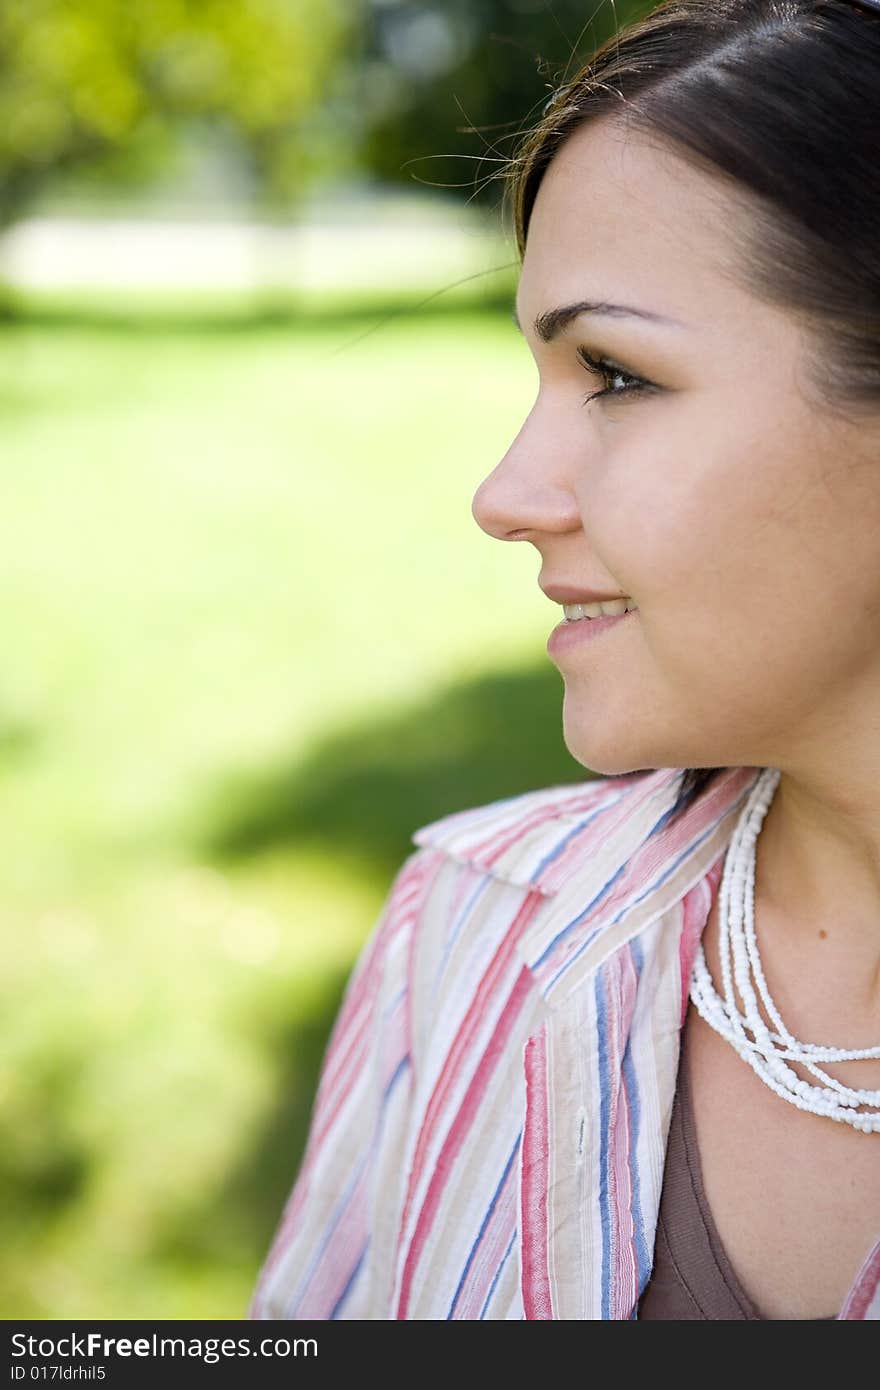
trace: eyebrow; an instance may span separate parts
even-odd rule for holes
[[[651,311],[604,301],[581,301],[551,309],[539,314],[534,321],[534,328],[537,336],[543,343],[549,343],[555,338],[576,318],[584,314],[592,314],[613,317],[633,317],[665,325],[684,326],[679,320]],[[523,332],[514,300],[512,312],[513,321],[519,331]]]

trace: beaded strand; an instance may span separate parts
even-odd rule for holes
[[[728,1042],[774,1092],[800,1109],[846,1123],[865,1133],[880,1132],[880,1090],[850,1088],[816,1065],[822,1062],[880,1058],[880,1045],[859,1050],[798,1041],[785,1026],[769,993],[759,953],[754,922],[755,843],[781,777],[779,769],[765,768],[753,788],[735,828],[724,862],[719,901],[719,949],[724,997],[718,995],[709,972],[702,944],[698,942],[690,984],[690,998],[705,1021]],[[795,1060],[821,1081],[820,1086],[800,1078],[788,1063]],[[753,976],[762,1001],[776,1031],[768,1027],[760,1011]],[[744,1014],[739,1011],[733,983],[744,1003]],[[858,1107],[873,1107],[865,1113]]]

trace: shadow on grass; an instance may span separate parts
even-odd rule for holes
[[[307,1007],[298,1002],[282,1020],[263,1025],[263,1036],[268,1052],[277,1058],[277,1083],[274,1103],[264,1118],[257,1139],[219,1191],[210,1189],[183,1211],[177,1210],[151,1232],[151,1256],[165,1262],[190,1264],[225,1262],[232,1256],[252,1261],[255,1279],[303,1158],[321,1065],[350,971],[348,967],[324,974],[314,982]]]
[[[96,1157],[76,1131],[75,1103],[85,1062],[81,1052],[55,1053],[32,1059],[26,1069],[26,1083],[13,1086],[0,1114],[0,1179],[5,1197],[0,1218],[0,1233],[5,1247],[31,1230],[40,1230],[77,1204],[87,1186]]]
[[[441,688],[424,699],[338,731],[319,743],[304,760],[228,780],[214,788],[195,837],[198,855],[228,863],[289,844],[330,851],[370,877],[386,882],[411,850],[410,835],[419,827],[446,814],[544,786],[582,782],[593,775],[568,753],[561,734],[562,680],[556,669],[546,663],[539,666],[498,671]]]

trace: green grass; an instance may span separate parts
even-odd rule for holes
[[[561,680],[542,649],[554,616],[535,585],[540,561],[532,547],[500,545],[481,533],[469,512],[473,490],[506,450],[535,397],[534,369],[508,315],[458,306],[428,314],[398,314],[360,339],[381,317],[371,313],[143,318],[44,310],[0,329],[0,415],[4,511],[0,596],[0,802],[2,806],[5,1059],[0,1070],[0,1177],[5,1189],[0,1297],[6,1318],[240,1318],[301,1154],[319,1061],[346,977],[417,826],[451,809],[586,775],[561,744]]]

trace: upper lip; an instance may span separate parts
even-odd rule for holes
[[[620,599],[628,599],[632,596],[624,594],[609,594],[562,584],[538,584],[548,598],[562,605],[583,604],[591,604],[603,602],[609,602]]]

